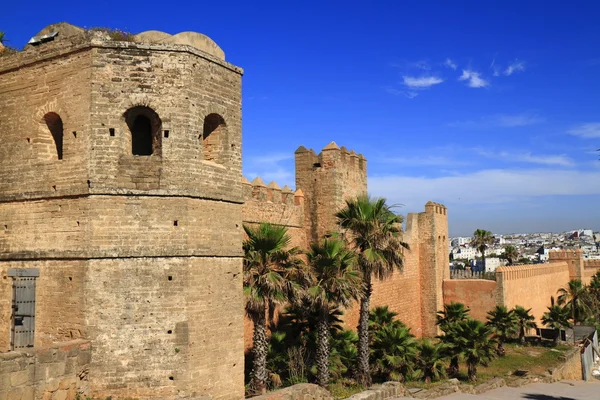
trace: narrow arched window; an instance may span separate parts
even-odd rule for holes
[[[53,112],[51,112],[44,115],[43,119],[54,140],[56,150],[58,159],[61,160],[63,159],[63,124],[62,120],[58,114]]]
[[[222,163],[223,154],[227,133],[227,128],[224,119],[219,114],[213,113],[205,117],[204,121],[202,137],[202,148],[204,160]]]
[[[125,114],[125,119],[131,134],[131,147],[132,155],[141,156],[149,156],[155,154],[160,155],[161,145],[161,137],[160,133],[162,123],[157,113],[149,107],[143,106],[137,106],[128,110]]]

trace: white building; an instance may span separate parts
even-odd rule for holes
[[[454,247],[456,247],[464,245],[470,243],[470,241],[473,239],[470,237],[456,237],[451,239],[451,245]]]
[[[459,259],[469,259],[467,260],[474,259],[477,255],[478,253],[476,249],[469,246],[460,246],[460,247],[453,249],[452,253],[453,257],[454,260]]]
[[[495,272],[498,267],[505,265],[505,261],[495,257],[490,257],[492,258],[486,258],[485,261],[485,272]],[[477,270],[483,270],[483,261],[481,260],[477,260],[476,262],[476,266]]]

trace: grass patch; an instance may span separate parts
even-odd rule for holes
[[[529,376],[536,375],[543,375],[550,369],[559,366],[564,360],[564,352],[572,348],[568,346],[559,346],[555,348],[540,347],[530,347],[513,344],[505,344],[506,356],[495,358],[488,367],[478,366],[478,383],[488,380],[495,377],[506,377],[509,373],[513,373],[517,370],[527,370]]]
[[[328,389],[334,398],[338,400],[347,398],[355,394],[366,390],[366,388],[360,385],[354,383],[350,384],[342,382],[337,382],[331,384]]]

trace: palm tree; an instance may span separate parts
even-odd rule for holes
[[[536,329],[538,325],[534,322],[536,317],[530,314],[531,309],[525,309],[524,307],[517,305],[513,310],[514,313],[517,319],[518,328],[519,332],[519,340],[521,344],[525,344],[525,334],[527,330],[532,329]]]
[[[488,320],[486,324],[498,338],[498,346],[497,350],[499,356],[505,356],[505,350],[503,345],[509,337],[517,333],[518,329],[518,322],[517,317],[512,310],[509,311],[506,306],[497,305],[493,310],[488,312]]]
[[[414,373],[414,359],[417,351],[416,342],[408,327],[402,326],[387,325],[377,332],[373,339],[371,359],[373,367],[373,374],[380,380],[385,381],[390,380],[399,381],[403,381]]]
[[[452,330],[453,326],[458,322],[466,320],[469,315],[470,309],[461,303],[452,302],[444,305],[444,310],[437,313],[437,323],[445,334],[439,338],[445,343],[444,351],[450,359],[450,364],[448,368],[448,375],[454,377],[458,375],[459,369],[459,358],[462,351],[459,338],[455,336],[454,332]]]
[[[598,271],[592,278],[588,287],[588,289],[593,298],[597,300],[600,300],[600,271]]]
[[[310,284],[306,292],[314,310],[318,313],[317,328],[317,346],[316,351],[317,381],[320,386],[325,387],[329,384],[330,327],[329,314],[331,310],[341,306],[346,307],[359,298],[362,292],[362,278],[355,268],[355,255],[347,249],[341,240],[325,239],[321,244],[313,243],[310,250],[307,254],[307,261],[311,269],[312,277]]]
[[[565,305],[568,310],[571,311],[571,316],[575,325],[579,322],[585,321],[585,316],[590,313],[589,301],[587,288],[580,279],[573,279],[568,282],[567,288],[559,288],[558,293],[557,303],[562,306]]]
[[[372,276],[382,279],[388,278],[395,270],[403,270],[403,249],[408,249],[408,245],[401,240],[402,217],[393,213],[383,198],[373,199],[364,195],[346,201],[346,206],[335,215],[340,227],[346,233],[352,249],[356,252],[358,259],[358,266],[361,271],[364,282],[364,291],[361,297],[358,332],[359,336],[358,349],[357,382],[364,386],[370,386],[371,378],[369,371],[369,329],[368,325],[370,300],[372,292]]]
[[[516,260],[518,260],[519,254],[518,250],[513,246],[509,245],[504,248],[504,252],[502,256],[502,258],[506,259],[508,261],[508,265],[513,265]]]
[[[296,257],[300,252],[297,248],[286,249],[290,242],[290,238],[285,227],[272,225],[267,223],[261,223],[257,228],[244,225],[247,238],[243,243],[243,248],[245,253],[243,266],[244,278],[245,311],[254,324],[253,341],[253,356],[252,387],[259,393],[265,393],[268,376],[267,365],[267,357],[269,342],[267,332],[267,309],[272,312],[277,304],[284,303],[295,298],[300,290],[299,282],[302,282],[303,272],[300,259]]]
[[[468,369],[468,377],[471,382],[477,382],[477,366],[480,364],[485,364],[494,358],[494,352],[495,342],[490,336],[492,332],[483,322],[471,319],[467,319],[456,324],[454,328],[458,337],[462,340],[463,350],[462,354],[466,361]]]
[[[552,298],[552,305],[548,308],[548,312],[544,312],[542,319],[542,323],[550,328],[555,330],[554,344],[558,345],[560,338],[560,330],[571,326],[569,320],[569,311],[566,307],[562,307],[559,305],[553,305],[554,302]]]
[[[395,319],[397,313],[390,310],[387,305],[385,306],[379,306],[369,311],[369,333],[372,338],[379,330],[381,330],[383,327],[392,325],[400,327],[401,326],[406,326],[399,320]]]
[[[485,252],[489,245],[494,243],[494,238],[491,232],[486,230],[478,229],[474,232],[473,238],[470,244],[474,247],[481,253],[484,272],[486,269],[485,256]]]
[[[449,304],[445,304],[443,311],[438,311],[437,316],[437,325],[439,325],[441,330],[445,332],[445,327],[446,327],[460,321],[465,320],[469,317],[470,308],[469,308],[462,303],[454,302],[453,301]]]
[[[416,359],[416,363],[417,367],[421,372],[426,383],[429,383],[433,380],[438,380],[444,376],[444,367],[443,363],[444,355],[444,345],[440,343],[432,344],[428,339],[423,339],[417,346],[418,352]]]

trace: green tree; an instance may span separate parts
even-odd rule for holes
[[[600,300],[600,271],[598,271],[592,278],[588,287],[588,289],[590,293],[595,300]]]
[[[504,248],[504,252],[501,256],[502,258],[507,260],[508,261],[508,265],[513,265],[515,262],[519,257],[519,253],[516,247],[509,245]]]
[[[374,336],[381,329],[386,326],[405,326],[401,321],[396,319],[397,313],[391,311],[387,305],[385,306],[379,306],[369,311],[369,332],[370,336]]]
[[[437,323],[444,334],[440,338],[445,345],[444,350],[448,358],[450,358],[450,364],[448,370],[448,375],[454,377],[458,375],[459,369],[459,358],[463,350],[461,346],[460,338],[455,336],[455,331],[452,329],[456,323],[466,320],[469,316],[470,309],[461,303],[452,302],[444,305],[444,310],[437,313]]]
[[[355,268],[355,255],[347,249],[342,241],[333,239],[325,239],[321,244],[313,243],[310,250],[307,254],[307,260],[311,270],[311,280],[306,292],[314,310],[318,313],[317,328],[317,345],[315,359],[317,370],[317,381],[320,386],[327,387],[329,383],[330,329],[329,313],[340,306],[346,307],[359,298],[362,292],[362,278]]]
[[[587,288],[580,279],[573,279],[568,282],[567,287],[558,289],[557,305],[564,306],[571,312],[571,316],[575,325],[585,320],[586,316],[591,312],[589,294]]]
[[[267,358],[269,343],[267,332],[267,310],[273,311],[276,304],[281,304],[294,299],[300,291],[303,280],[305,276],[301,260],[296,256],[301,252],[296,248],[288,248],[290,238],[285,227],[272,225],[267,223],[262,223],[257,227],[243,226],[248,238],[243,242],[244,256],[243,266],[244,278],[245,311],[254,324],[253,341],[253,357],[252,380],[251,386],[259,393],[265,393],[268,378],[267,363]]]
[[[3,44],[5,39],[5,33],[2,31],[0,31],[0,44]]]
[[[445,356],[444,345],[440,343],[432,344],[428,339],[423,339],[417,346],[418,352],[416,358],[416,365],[423,376],[424,382],[429,383],[433,380],[438,380],[444,376],[444,366],[443,361]]]
[[[392,380],[397,381],[404,381],[407,377],[411,377],[414,372],[414,363],[417,350],[416,342],[408,327],[403,326],[391,325],[387,325],[380,330],[374,335],[371,350],[371,361],[373,374],[380,381]]]
[[[555,330],[554,344],[558,345],[560,338],[560,330],[570,327],[571,325],[569,321],[570,315],[569,317],[570,312],[566,307],[562,307],[559,305],[552,304],[548,309],[548,311],[544,313],[542,319],[542,323],[550,328]],[[553,298],[551,303],[554,303]]]
[[[487,322],[486,325],[491,328],[492,332],[496,335],[498,346],[497,351],[498,355],[503,356],[505,355],[504,343],[506,342],[508,338],[518,332],[518,320],[513,310],[508,310],[506,306],[497,305],[493,310],[488,312]]]
[[[535,317],[530,314],[532,308],[526,309],[523,307],[518,305],[512,310],[517,318],[517,321],[519,333],[519,340],[521,344],[525,344],[525,334],[527,330],[532,329],[536,329],[537,325],[535,322]]]
[[[468,379],[472,382],[477,382],[477,366],[480,364],[487,364],[490,360],[494,358],[494,353],[495,341],[490,336],[492,332],[485,324],[479,321],[471,319],[467,319],[456,324],[454,328],[456,336],[460,339],[463,350],[462,354],[466,361],[468,370]]]
[[[486,230],[478,229],[474,232],[473,238],[471,242],[471,246],[476,248],[481,254],[484,272],[486,270],[486,266],[485,255],[486,249],[494,242],[494,238],[491,232]]]
[[[370,386],[371,380],[369,369],[369,309],[372,290],[372,276],[384,280],[393,274],[393,270],[403,270],[403,250],[409,248],[407,244],[401,240],[402,217],[393,213],[383,198],[373,199],[365,195],[346,201],[345,207],[336,214],[337,221],[352,249],[356,252],[358,259],[358,265],[364,279],[364,291],[361,297],[358,333],[359,337],[358,346],[358,358],[356,374],[356,381],[363,386]]]

